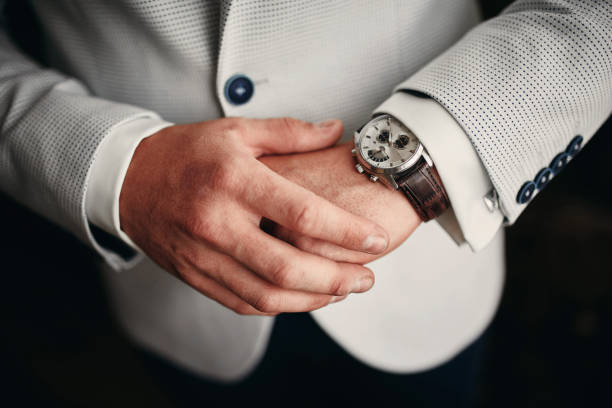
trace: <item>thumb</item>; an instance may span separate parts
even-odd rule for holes
[[[311,123],[292,118],[275,118],[273,119],[245,119],[244,143],[252,149],[255,157],[273,154],[286,154],[313,151],[333,146],[340,138],[343,132],[343,123],[337,119],[332,119],[316,124]]]

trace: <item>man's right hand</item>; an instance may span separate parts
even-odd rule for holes
[[[263,232],[259,227],[262,216],[296,232],[350,249],[375,254],[384,252],[388,244],[388,235],[379,225],[346,211],[275,173],[256,159],[262,155],[295,153],[320,149],[333,145],[342,134],[342,123],[336,120],[315,125],[289,118],[275,119],[249,119],[227,118],[193,124],[168,127],[143,140],[134,154],[124,181],[120,197],[121,228],[140,248],[164,269],[174,274],[202,293],[240,314],[272,314],[315,310],[352,293],[369,290],[374,282],[374,273],[361,265],[335,261],[303,251]]]

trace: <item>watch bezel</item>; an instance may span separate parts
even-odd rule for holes
[[[409,160],[396,167],[386,168],[377,167],[368,162],[362,155],[361,148],[361,139],[365,136],[365,132],[371,125],[373,123],[388,117],[401,123],[403,123],[390,114],[382,114],[374,117],[369,121],[357,132],[355,132],[354,138],[354,142],[357,154],[356,155],[357,161],[370,173],[384,175],[388,177],[391,177],[407,170],[414,166],[419,160],[423,156],[424,148],[420,140],[416,150]]]

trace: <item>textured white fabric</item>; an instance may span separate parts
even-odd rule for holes
[[[438,219],[442,227],[456,240],[458,235],[466,241],[474,251],[485,247],[493,238],[503,222],[503,215],[500,210],[489,211],[482,199],[493,187],[473,147],[462,129],[449,113],[433,99],[419,97],[403,92],[397,92],[376,109],[375,113],[388,113],[399,119],[409,127],[422,142],[437,168],[454,210],[455,222],[447,217]],[[452,230],[457,222],[460,228],[459,235]]]
[[[121,230],[119,212],[119,201],[122,185],[134,152],[142,140],[160,130],[173,124],[172,123],[164,121],[155,116],[134,119],[115,127],[104,140],[98,149],[96,157],[92,164],[89,179],[89,186],[86,196],[86,213],[90,222],[107,232],[119,238],[133,249],[140,250],[125,233]]]
[[[476,254],[466,245],[459,247],[448,238],[437,222],[430,222],[418,228],[410,239],[406,240],[396,251],[367,265],[377,274],[374,288],[363,294],[350,296],[346,300],[311,313],[327,333],[359,360],[376,368],[398,373],[416,372],[431,368],[452,358],[481,334],[494,316],[503,289],[504,251],[503,230],[498,230],[496,235],[483,250]]]
[[[198,374],[224,381],[234,381],[244,377],[255,367],[264,354],[275,318],[255,316],[241,316],[205,297],[155,265],[150,259],[146,259],[131,269],[118,274],[107,265],[103,265],[104,275],[108,284],[111,303],[119,322],[134,341],[140,345]]]
[[[499,16],[480,25],[464,37],[461,41],[397,87],[424,92],[437,100],[453,115],[470,137],[500,197],[502,209],[509,222],[513,223],[526,206],[517,203],[517,194],[522,184],[533,179],[542,168],[548,166],[558,153],[564,151],[569,141],[576,135],[582,135],[587,142],[597,128],[612,112],[612,1],[547,0],[543,1],[517,1]]]
[[[143,109],[119,103],[113,103],[91,96],[83,85],[56,72],[42,69],[15,49],[4,34],[0,34],[0,110],[2,117],[0,147],[0,188],[15,199],[91,244],[114,265],[122,263],[117,255],[102,248],[93,240],[86,217],[84,201],[88,173],[99,143],[115,126],[125,121],[154,114]]]
[[[243,1],[223,1],[221,36],[217,75],[217,94],[222,96],[226,80],[234,74],[247,74],[255,84],[255,92],[250,102],[240,106],[232,105],[224,98],[219,99],[226,115],[267,117],[273,114],[279,116],[297,116],[301,119],[315,122],[324,118],[337,117],[345,121],[345,141],[352,140],[352,132],[359,127],[370,117],[372,110],[390,96],[394,87],[452,44],[479,20],[477,5],[471,0],[448,1],[444,0],[390,1],[344,0],[331,2],[323,0],[298,1],[294,0],[269,1],[247,0]]]
[[[94,245],[114,268],[127,265],[114,253],[102,249],[92,240],[85,214],[86,180],[100,142],[123,122],[157,113],[165,120],[178,123],[206,120],[226,115],[258,117],[291,116],[312,121],[338,116],[346,125],[345,141],[399,85],[429,93],[455,117],[469,136],[497,189],[504,192],[506,217],[517,213],[509,201],[520,180],[532,178],[531,170],[548,165],[552,153],[566,144],[572,132],[597,129],[610,102],[610,2],[552,2],[520,1],[507,13],[484,24],[453,46],[478,20],[478,11],[473,0],[366,1],[282,0],[203,1],[199,0],[31,0],[43,30],[41,40],[49,69],[43,69],[18,52],[5,37],[0,38],[0,111],[3,115],[0,144],[0,189]],[[383,284],[374,288],[373,299],[388,299],[372,308],[358,309],[359,296],[352,296],[341,319],[334,318],[336,309],[324,309],[315,316],[328,333],[364,362],[380,368],[408,372],[446,360],[480,333],[495,310],[503,277],[503,239],[495,239],[478,254],[454,245],[436,223],[428,223],[401,247],[372,266]],[[138,273],[106,274],[112,301],[128,334],[144,346],[203,375],[224,379],[238,378],[253,367],[264,349],[268,319],[233,319],[231,313],[176,281],[171,285],[163,271],[147,261]],[[227,79],[240,72],[253,80],[256,92],[245,105],[230,105],[222,93]],[[353,336],[363,320],[363,330],[373,330],[362,344]],[[420,291],[419,304],[399,294],[402,289]],[[499,116],[488,128],[472,126],[495,114]],[[546,146],[546,150],[529,155],[520,149]],[[400,350],[393,360],[380,350]],[[454,109],[464,101],[470,109]],[[513,98],[487,97],[501,93]],[[445,56],[426,65],[446,50]]]

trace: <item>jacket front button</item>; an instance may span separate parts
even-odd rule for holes
[[[231,77],[226,82],[224,90],[226,100],[233,105],[240,105],[249,101],[254,93],[254,84],[247,76],[239,74]]]
[[[521,188],[517,196],[517,202],[520,204],[524,204],[530,201],[534,194],[536,189],[536,184],[532,181],[527,181]]]

